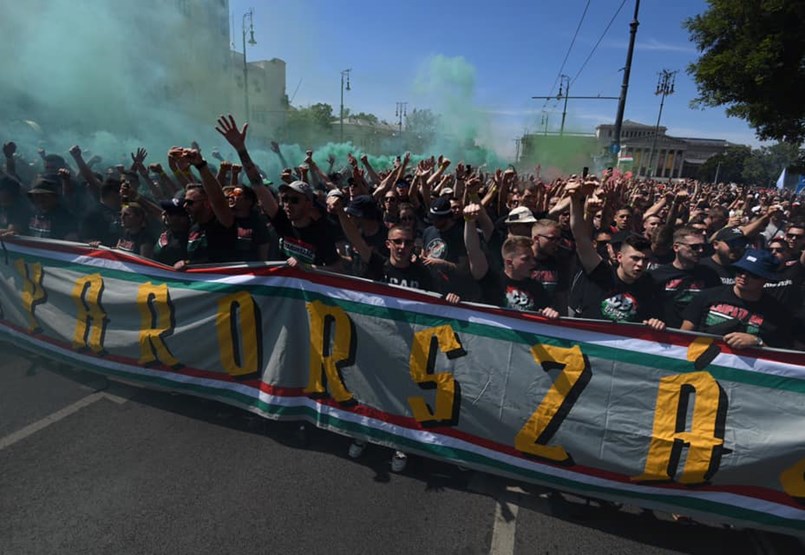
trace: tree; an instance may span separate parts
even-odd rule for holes
[[[414,109],[405,117],[405,135],[410,149],[415,150],[420,150],[424,147],[431,144],[436,137],[438,130],[439,120],[439,116],[428,109]]]
[[[750,146],[734,145],[727,148],[725,152],[709,158],[700,168],[698,174],[698,179],[707,182],[712,182],[715,178],[716,173],[718,173],[718,182],[743,182],[742,175],[746,161],[751,155],[751,150]]]
[[[708,0],[709,8],[702,14],[686,20],[684,24],[701,53],[699,60],[689,66],[688,70],[697,83],[699,95],[692,103],[697,106],[726,106],[728,115],[743,118],[754,128],[761,139],[774,139],[800,145],[805,139],[805,103],[802,98],[805,86],[805,2],[798,0]]]
[[[318,103],[307,107],[299,108],[291,107],[288,114],[285,128],[281,134],[283,140],[309,146],[317,146],[327,142],[332,124],[333,114],[333,108],[327,103]]]

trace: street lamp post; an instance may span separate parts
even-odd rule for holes
[[[402,138],[402,132],[403,118],[407,116],[407,106],[408,102],[396,102],[395,114],[398,118],[398,122],[399,134]]]
[[[659,73],[659,79],[655,93],[655,95],[661,95],[661,101],[650,152],[647,168],[648,177],[652,177],[653,171],[652,163],[656,147],[657,140],[664,103],[666,96],[674,93],[675,75],[678,71],[671,71],[664,69]]]
[[[256,45],[256,42],[254,38],[253,19],[253,8],[250,8],[247,12],[243,14],[242,25],[243,53],[244,94],[245,116],[247,123],[250,119],[248,83],[248,68],[246,56],[246,33],[246,20],[249,19],[249,31],[250,37],[248,43],[250,45]]]
[[[344,139],[344,99],[345,81],[346,83],[346,91],[350,91],[350,75],[351,69],[341,70],[341,80],[340,103],[340,142],[343,143]]]

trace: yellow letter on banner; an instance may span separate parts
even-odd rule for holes
[[[35,316],[34,312],[37,305],[44,303],[47,299],[47,295],[42,286],[44,274],[41,263],[37,262],[30,264],[26,263],[23,259],[16,259],[14,262],[14,267],[23,279],[23,291],[21,297],[23,305],[27,312],[28,322],[28,328],[31,333],[37,333],[41,331],[39,323]]]
[[[261,324],[259,317],[259,310],[252,296],[244,290],[222,298],[219,302],[216,323],[221,362],[226,371],[233,376],[240,376],[257,373],[261,367]]]
[[[329,392],[333,399],[341,403],[352,401],[354,396],[344,385],[340,372],[340,367],[352,365],[354,356],[354,338],[352,321],[340,307],[326,305],[319,301],[315,301],[306,304],[309,315],[310,337],[310,366],[309,383],[305,390],[306,393],[322,395]],[[327,387],[325,388],[324,379],[326,375]]]
[[[409,370],[414,381],[423,389],[436,389],[435,402],[435,411],[430,408],[423,397],[409,397],[408,402],[414,417],[419,423],[426,426],[447,425],[457,424],[460,395],[460,386],[451,373],[447,372],[434,373],[435,360],[439,350],[452,359],[466,354],[454,330],[448,324],[422,330],[414,334],[409,361]]]
[[[802,502],[805,498],[805,459],[803,459],[784,471],[780,475],[780,482],[785,492],[790,496]]]
[[[656,404],[652,436],[643,475],[631,478],[635,481],[669,481],[674,479],[684,445],[688,447],[684,468],[677,481],[684,484],[699,484],[708,481],[718,469],[723,444],[724,426],[724,416],[726,412],[726,398],[716,380],[707,372],[692,373],[667,376],[660,380]],[[692,415],[690,419],[690,431],[685,431],[688,427],[688,406],[695,393]]]
[[[72,292],[72,296],[77,308],[77,319],[76,328],[72,345],[74,349],[83,349],[88,348],[98,355],[104,351],[103,345],[108,318],[101,304],[101,299],[104,288],[104,283],[100,273],[79,278],[76,282]]]
[[[536,361],[546,372],[557,365],[563,366],[562,370],[535,411],[515,437],[515,448],[520,451],[557,462],[568,462],[572,459],[562,446],[546,446],[547,441],[552,437],[577,398],[591,378],[591,370],[578,345],[568,348],[538,344],[531,348],[532,355]]]
[[[140,348],[140,364],[150,364],[158,361],[167,366],[174,367],[180,364],[164,343],[164,338],[172,334],[174,330],[174,311],[170,299],[168,288],[166,284],[156,285],[148,282],[140,286],[137,296],[137,302],[141,317],[141,327],[139,336]]]

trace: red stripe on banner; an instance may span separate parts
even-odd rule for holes
[[[258,379],[239,380],[226,374],[207,371],[186,367],[175,369],[161,365],[148,366],[147,369],[164,373],[194,377],[225,383],[237,383],[276,397],[308,397],[316,403],[342,411],[383,421],[401,427],[417,431],[424,431],[452,438],[527,461],[533,461],[552,467],[568,469],[575,473],[625,484],[636,484],[628,476],[581,465],[574,465],[569,467],[526,455],[510,446],[448,427],[422,427],[414,418],[392,414],[363,404],[344,406],[330,398],[319,398],[309,397],[302,388],[279,387],[267,384]],[[652,483],[651,486],[672,491],[698,491],[730,493],[752,497],[799,509],[801,505],[782,492],[755,486],[704,485],[693,488],[671,482],[669,483]],[[73,351],[72,346],[42,335],[30,336],[26,330],[4,320],[3,325],[22,334],[66,351]],[[137,360],[116,355],[106,355],[101,357],[89,352],[78,353],[99,360],[107,360],[130,366],[140,366]]]

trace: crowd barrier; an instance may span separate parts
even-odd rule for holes
[[[307,420],[320,428],[495,474],[583,495],[766,530],[805,536],[805,370],[802,353],[760,350],[735,352],[716,338],[571,319],[550,322],[536,315],[462,304],[451,305],[432,295],[353,278],[293,269],[280,264],[207,267],[181,273],[125,253],[62,242],[7,237],[0,252],[0,334],[21,347],[117,379],[222,401],[271,419]]]

